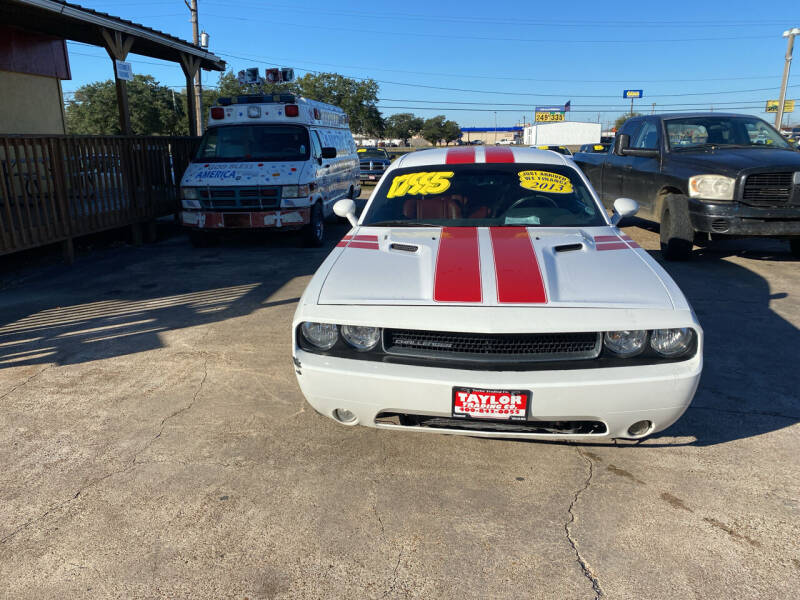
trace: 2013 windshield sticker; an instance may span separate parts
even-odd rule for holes
[[[420,172],[404,174],[395,177],[387,194],[387,198],[402,197],[408,195],[428,195],[441,193],[449,189],[451,184],[450,179],[455,173],[447,170],[447,172]]]
[[[563,194],[572,193],[573,189],[570,179],[568,177],[552,172],[533,170],[519,172],[520,186],[527,189],[546,192]]]

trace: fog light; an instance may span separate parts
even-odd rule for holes
[[[333,411],[333,415],[334,419],[344,424],[349,424],[355,422],[356,416],[350,411],[346,409],[338,408]]]
[[[650,430],[652,426],[652,422],[648,420],[644,420],[633,423],[628,430],[628,434],[633,437],[637,437],[641,436],[645,434]]]

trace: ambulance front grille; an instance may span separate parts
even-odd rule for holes
[[[387,354],[445,359],[488,361],[536,361],[592,359],[599,356],[602,346],[602,335],[596,332],[562,333],[487,334],[412,330],[384,329],[384,349]]]
[[[252,186],[246,187],[208,188],[199,190],[200,203],[204,209],[219,210],[238,210],[271,209],[279,207],[281,186]]]

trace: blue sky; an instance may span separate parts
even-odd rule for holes
[[[800,5],[782,1],[769,10],[754,11],[752,2],[723,1],[631,2],[542,2],[499,0],[490,3],[465,0],[382,2],[320,1],[198,0],[201,29],[210,33],[210,50],[222,57],[235,72],[249,66],[290,66],[300,75],[308,71],[331,71],[354,77],[370,77],[380,81],[380,104],[384,117],[396,112],[413,112],[426,118],[441,113],[465,126],[511,125],[531,118],[534,106],[562,104],[571,99],[570,120],[610,121],[630,107],[622,98],[622,89],[643,89],[645,98],[636,101],[634,108],[646,112],[684,109],[725,110],[755,114],[772,121],[764,111],[765,100],[778,98],[786,44],[781,32],[800,23]],[[141,23],[190,40],[189,12],[182,0],[77,0],[82,5]],[[82,84],[113,77],[110,61],[102,48],[68,43],[73,79],[62,83],[67,97]],[[128,56],[135,73],[150,74],[163,84],[182,89],[185,80],[178,65],[134,55]],[[796,67],[787,98],[800,97],[800,64]],[[204,72],[204,84],[215,85],[218,74]],[[793,122],[800,122],[800,105],[797,113],[787,116]]]

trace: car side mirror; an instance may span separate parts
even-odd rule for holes
[[[355,213],[355,202],[351,199],[345,198],[336,202],[333,207],[333,211],[338,217],[345,218],[350,222],[351,226],[355,227],[357,224],[357,219]]]
[[[628,198],[619,198],[614,201],[613,208],[613,213],[611,219],[611,223],[616,226],[623,218],[632,217],[639,211],[639,205],[635,200]]]
[[[614,154],[622,156],[625,154],[625,150],[629,147],[630,140],[630,136],[626,134],[619,134],[615,137],[614,146]]]
[[[332,147],[322,147],[321,151],[323,159],[331,159],[336,158],[337,154],[336,148]]]

